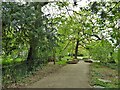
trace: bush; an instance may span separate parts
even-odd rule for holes
[[[114,49],[110,43],[106,40],[100,40],[102,41],[98,41],[91,44],[89,52],[90,52],[91,57],[95,60],[100,60],[102,62],[107,62],[111,61],[113,56],[112,55],[111,53],[115,50]]]
[[[57,62],[56,63],[60,65],[65,65],[67,61],[68,60],[62,60]]]

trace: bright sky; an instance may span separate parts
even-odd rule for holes
[[[80,7],[85,7],[89,4],[88,3],[95,1],[100,2],[98,1],[102,1],[100,0],[76,0],[78,5],[74,7],[73,6],[74,0],[47,0],[51,2],[53,1],[57,2],[55,1],[65,1],[70,2],[69,6],[67,6],[67,8],[75,11],[79,11],[80,9]],[[54,5],[52,6],[45,5],[47,6],[42,9],[44,11],[45,15],[49,14],[50,13],[52,17],[53,17],[60,14],[61,12],[65,12],[68,13],[67,12],[66,8],[65,8],[60,11],[58,8],[58,7],[53,4],[51,5]],[[111,0],[101,0],[103,1],[108,2],[106,1],[111,1]],[[69,11],[70,16],[73,12],[71,11]],[[56,6],[54,8],[53,6],[54,6]],[[116,0],[113,0],[114,1]],[[67,15],[68,14],[66,14],[66,15]]]
[[[63,12],[66,12],[67,14],[65,15],[68,15],[68,13],[67,11],[66,8],[64,8],[61,10],[59,10],[58,6],[57,6],[53,3],[52,2],[50,6],[48,5],[47,5],[41,9],[43,10],[45,15],[50,14],[51,14],[52,17],[54,17],[58,15]],[[79,11],[80,9],[80,7],[84,7],[87,6],[88,2],[89,4],[88,0],[80,0],[82,1],[78,0],[77,1],[78,6],[77,4],[77,6],[73,7],[73,0],[59,0],[60,1],[66,1],[70,2],[69,6],[67,6],[67,8],[75,11]],[[70,16],[73,12],[71,11],[69,11]],[[48,0],[51,1],[56,1],[54,0]],[[55,7],[54,8],[54,6],[55,6]],[[57,0],[57,1],[58,1],[58,0]]]

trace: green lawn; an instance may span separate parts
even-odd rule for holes
[[[3,58],[1,61],[2,64],[5,65],[15,63],[21,62],[22,61],[26,59],[18,58],[17,58],[13,60],[14,59],[7,57],[9,58]]]
[[[66,56],[64,57],[59,61],[56,62],[57,64],[62,65],[66,65],[68,60],[72,60],[72,57],[70,56]]]
[[[63,60],[56,62],[57,64],[62,65],[66,65],[67,60]]]

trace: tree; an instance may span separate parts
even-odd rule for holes
[[[42,3],[28,3],[24,4],[11,2],[4,2],[2,6],[3,8],[3,17],[2,15],[3,21],[2,25],[3,27],[3,52],[4,50],[6,57],[9,53],[10,56],[13,51],[14,53],[14,50],[18,49],[18,48],[20,45],[20,43],[25,44],[27,44],[29,49],[28,52],[28,56],[26,62],[29,63],[33,63],[35,62],[32,60],[38,59],[36,58],[40,57],[38,58],[43,57],[41,56],[36,53],[40,53],[37,51],[42,51],[39,49],[43,48],[41,49],[49,48],[49,46],[50,45],[44,44],[49,42],[44,39],[46,39],[47,36],[45,35],[46,31],[45,31],[43,26],[46,26],[43,23],[44,19],[42,15],[43,14],[41,10],[42,6],[43,6],[48,3],[40,2]],[[40,43],[44,45],[42,46],[38,46]],[[44,42],[43,42],[44,40],[46,41]],[[51,34],[50,32],[49,34]],[[49,39],[48,37],[47,39]],[[11,46],[10,44],[11,42]],[[29,66],[31,66],[30,64]],[[45,59],[45,56],[44,57]]]

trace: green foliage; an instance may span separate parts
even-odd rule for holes
[[[114,51],[112,55],[112,57],[117,64],[119,61],[117,57],[118,57],[118,51]]]
[[[66,65],[67,60],[60,60],[62,61],[58,61],[57,64],[62,65]]]
[[[50,30],[49,28],[50,32],[48,32],[48,27],[47,29],[46,24],[49,21],[45,18],[47,17],[42,16],[43,14],[41,10],[42,6],[44,5],[43,2],[39,3],[33,2],[24,4],[15,2],[3,2],[2,7],[3,11],[2,20],[2,30],[3,34],[2,41],[2,46],[3,54],[2,52],[3,76],[4,76],[3,83],[4,81],[3,86],[7,83],[9,83],[8,84],[13,82],[13,83],[17,82],[18,79],[15,79],[15,76],[19,76],[23,77],[28,73],[29,73],[34,70],[35,70],[36,67],[41,66],[43,65],[41,64],[46,64],[49,56],[53,56],[53,52],[50,51],[54,51],[53,47],[55,47],[55,43],[56,39],[54,34],[53,33],[54,30],[51,27]],[[23,75],[21,75],[21,69],[24,69],[25,74]],[[9,82],[7,82],[5,81],[10,77],[11,78]],[[20,64],[20,67],[18,66],[19,67],[15,69],[14,68],[18,65],[16,64]],[[20,69],[20,68],[22,65],[23,63],[23,68]],[[10,68],[8,64],[10,64],[11,67]],[[14,74],[11,73],[13,73],[13,69],[14,70]],[[8,74],[9,76],[8,78],[7,76]],[[18,69],[18,72],[16,72],[17,70]],[[47,22],[46,23],[42,23],[45,22]],[[21,62],[23,61],[24,63]],[[49,35],[49,39],[48,37]],[[29,66],[28,64],[29,62]],[[7,68],[4,68],[5,67]]]
[[[113,48],[109,42],[105,40],[103,40],[101,41],[94,42],[91,44],[90,55],[91,55],[93,59],[98,60],[100,60],[102,62],[110,62],[108,61],[112,59],[111,56],[112,58],[111,53],[113,52]]]
[[[0,55],[0,66],[2,63],[2,57]]]
[[[82,54],[84,57],[87,56],[89,56],[89,51],[82,47],[79,47],[78,51],[78,55]]]
[[[44,58],[44,60],[48,58],[49,54],[53,48],[52,48],[55,40],[53,40],[54,36],[55,35],[51,35],[52,33],[53,32],[48,33],[47,29],[47,27],[45,31],[45,24],[43,24],[43,21],[47,23],[48,20],[44,17],[42,17],[42,13],[40,8],[42,7],[42,3],[28,3],[24,4],[11,2],[4,2],[2,5],[3,13],[2,17],[3,21],[3,29],[2,27],[3,35],[2,40],[3,40],[2,44],[3,48],[3,57],[8,58],[6,57],[10,55],[11,59],[17,60],[16,59],[16,58],[20,58],[23,59],[21,55],[18,55],[23,52],[28,53],[29,53],[29,48],[32,47],[33,47],[32,53],[33,51],[32,58],[34,55],[34,59],[38,60],[39,57],[39,60]],[[27,58],[27,56],[28,55],[24,54],[23,58]],[[55,31],[51,29],[50,29],[50,31]],[[13,57],[11,56],[15,56],[15,58]],[[50,36],[49,37],[49,38],[46,37]],[[33,45],[30,44],[32,43]],[[5,60],[4,58],[3,60]]]

